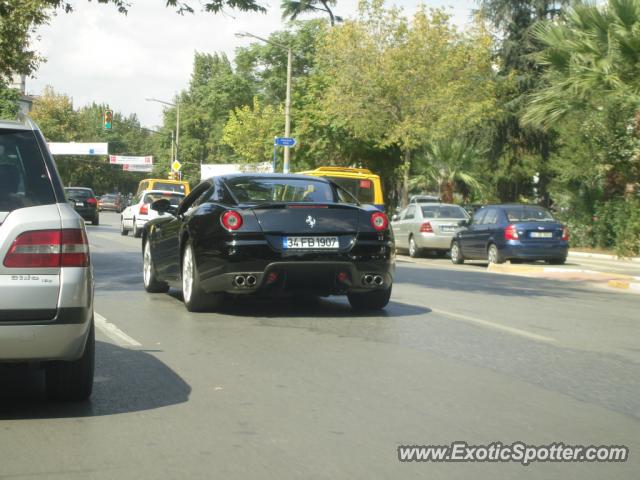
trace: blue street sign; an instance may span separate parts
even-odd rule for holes
[[[274,145],[281,146],[286,146],[291,147],[296,145],[296,141],[294,138],[288,137],[276,137],[274,143]]]

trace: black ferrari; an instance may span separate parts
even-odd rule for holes
[[[201,183],[176,208],[163,198],[150,205],[156,211],[170,213],[147,223],[144,228],[142,242],[145,287],[148,292],[167,292],[170,286],[181,289],[186,307],[191,311],[215,309],[226,295],[279,294],[299,296],[312,295],[346,295],[355,309],[383,309],[388,303],[391,295],[395,264],[395,247],[387,216],[372,206],[360,205],[350,193],[326,179],[299,175],[271,174],[235,174],[211,178]]]

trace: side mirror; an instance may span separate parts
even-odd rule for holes
[[[400,218],[398,214],[394,214],[392,217],[392,221],[398,221]]]
[[[458,222],[458,226],[462,227],[466,227],[469,226],[470,222],[471,221],[464,219],[466,220],[461,220]]]
[[[161,199],[154,201],[150,206],[151,209],[157,212],[162,214],[163,213],[171,212],[173,209],[171,204],[169,200],[167,199]]]

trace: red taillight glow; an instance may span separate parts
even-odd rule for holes
[[[505,229],[504,234],[505,241],[506,240],[518,240],[519,236],[515,225],[510,225]]]
[[[388,219],[385,214],[380,212],[372,213],[371,219],[371,223],[374,229],[378,231],[382,231],[388,229]]]
[[[421,233],[433,233],[433,228],[429,221],[425,222],[421,225],[420,230]]]
[[[86,267],[89,263],[89,249],[85,232],[80,229],[66,229],[62,230],[48,230],[24,232],[15,239],[6,256],[3,263],[6,268],[47,268],[68,267]]]
[[[242,216],[238,212],[234,211],[227,211],[222,214],[221,218],[221,222],[224,228],[229,231],[233,231],[237,230],[241,227],[243,223]]]
[[[564,227],[562,231],[562,240],[565,241],[569,241],[569,231],[567,227]]]
[[[140,207],[139,212],[140,215],[147,215],[149,210],[149,208],[148,204],[145,203]]]
[[[86,200],[86,203],[91,206],[96,206],[97,204],[97,200],[95,198],[91,197]]]

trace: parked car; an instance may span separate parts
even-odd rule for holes
[[[412,203],[398,215],[394,215],[391,223],[397,248],[408,252],[411,257],[417,257],[427,250],[443,255],[450,249],[452,238],[460,228],[458,223],[469,218],[465,210],[457,205],[437,203]]]
[[[457,233],[451,244],[451,259],[453,263],[460,264],[467,260],[476,260],[485,259],[490,263],[502,263],[508,260],[515,262],[544,260],[552,264],[564,264],[568,253],[569,232],[567,228],[555,220],[549,211],[539,206],[515,204],[491,205],[482,208],[476,212],[471,222],[467,222],[464,228]]]
[[[108,194],[101,196],[98,202],[100,212],[101,211],[114,211],[120,213],[123,208],[123,204],[121,196],[118,194]]]
[[[324,178],[298,175],[254,174],[216,176],[198,185],[184,200],[176,210],[167,199],[156,200],[150,207],[156,211],[173,213],[148,222],[144,228],[142,241],[144,285],[148,292],[165,292],[172,286],[182,289],[184,302],[189,312],[219,307],[223,294],[242,295],[263,294],[271,296],[281,293],[294,292],[301,295],[346,295],[354,309],[382,309],[388,304],[391,295],[395,263],[395,248],[386,215],[371,205],[362,205],[345,190]]]
[[[65,190],[66,196],[70,203],[78,214],[86,221],[91,221],[93,225],[99,225],[99,218],[98,203],[94,193],[90,188],[80,187],[67,187]]]
[[[45,371],[46,390],[50,398],[61,400],[84,400],[92,393],[94,366],[93,280],[85,224],[67,201],[63,186],[43,136],[32,121],[26,120],[19,122],[0,121],[0,363],[26,363],[43,367]]]
[[[147,222],[160,216],[169,215],[167,212],[160,212],[150,209],[150,205],[157,200],[164,198],[167,199],[172,207],[177,207],[186,195],[177,192],[152,190],[153,191],[144,191],[137,195],[133,201],[132,205],[124,209],[121,215],[121,235],[128,235],[129,231],[132,231],[134,237],[139,238],[142,234],[142,229]]]

